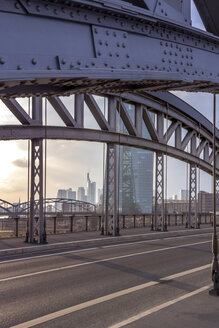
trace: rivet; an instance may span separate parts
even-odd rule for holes
[[[54,11],[54,14],[57,15],[57,9],[55,7]]]
[[[20,5],[17,1],[15,4],[15,8],[18,9],[20,9]]]
[[[78,63],[76,64],[81,65],[81,62],[79,61],[76,62]]]
[[[4,58],[0,57],[0,64],[3,64],[1,65],[5,64],[5,62]]]
[[[22,66],[20,65],[18,65],[17,68],[17,70],[22,70]]]
[[[119,57],[119,53],[117,51],[116,56],[117,57]]]
[[[110,34],[110,33],[107,29],[106,31],[106,35],[109,36]]]
[[[65,65],[66,63],[65,59],[62,59],[62,64]]]
[[[36,9],[39,13],[40,11],[40,6],[38,5],[37,4]]]
[[[37,64],[37,62],[35,58],[32,59],[32,64],[35,65]]]
[[[70,12],[70,17],[73,18],[74,18],[74,16],[73,12]]]
[[[101,56],[101,52],[99,50],[97,54],[99,55],[97,56]]]
[[[99,45],[102,45],[103,44],[101,40],[99,40]]]
[[[113,36],[116,37],[117,36],[116,32],[113,32]]]
[[[98,34],[98,31],[96,27],[94,30],[95,34]]]
[[[112,53],[110,51],[109,56],[112,57]]]
[[[52,69],[50,65],[48,65],[47,68],[49,70],[51,70]]]

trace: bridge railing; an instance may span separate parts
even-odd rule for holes
[[[47,234],[52,234],[73,233],[91,231],[100,231],[103,220],[103,217],[100,215],[73,215],[69,216],[46,216],[46,228]],[[12,218],[0,218],[0,238],[15,237],[24,237],[26,233],[27,221],[27,217],[16,217]],[[147,228],[150,230],[153,224],[154,218],[154,214],[145,214],[143,215],[119,215],[119,221],[120,229]],[[188,214],[185,213],[181,214],[168,214],[166,218],[167,218],[167,226],[186,226],[188,218]],[[206,224],[212,224],[213,218],[212,213],[203,213],[199,215],[199,221],[201,225]]]

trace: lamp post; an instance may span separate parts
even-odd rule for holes
[[[217,259],[218,251],[218,243],[216,227],[216,94],[214,94],[213,97],[213,226],[212,247],[212,251],[213,255],[212,264],[212,274],[213,288],[208,292],[212,295],[216,295],[219,296],[219,285],[218,264],[218,257]]]

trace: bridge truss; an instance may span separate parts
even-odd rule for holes
[[[105,115],[98,104],[97,96],[89,94],[80,94],[71,98],[74,103],[74,114],[73,116],[58,96],[48,96],[47,100],[66,126],[45,126],[42,121],[43,105],[42,98],[36,97],[32,99],[32,117],[27,114],[15,98],[1,99],[8,108],[21,123],[20,125],[8,126],[1,126],[0,133],[0,140],[32,139],[31,174],[30,220],[29,229],[29,241],[32,242],[36,231],[39,238],[38,242],[45,241],[43,202],[43,139],[82,140],[100,142],[107,144],[106,196],[104,225],[103,230],[105,234],[119,234],[117,203],[118,199],[117,174],[118,160],[116,154],[116,145],[130,146],[149,150],[156,153],[156,164],[155,184],[156,188],[155,201],[155,229],[159,228],[157,222],[161,220],[163,230],[166,230],[166,225],[164,207],[164,156],[170,156],[186,162],[190,164],[190,178],[189,199],[190,203],[189,226],[191,225],[191,216],[194,216],[195,227],[198,227],[196,204],[197,196],[197,167],[212,175],[213,151],[213,143],[212,126],[207,119],[190,106],[169,93],[138,93],[130,94],[113,94],[105,95],[108,106],[107,115]],[[85,117],[84,113],[85,105],[89,109],[100,129],[86,129],[84,123]],[[216,168],[217,182],[219,179],[219,134],[217,129],[216,150],[217,170]],[[118,120],[122,121],[126,129],[126,134],[119,131]],[[134,122],[127,109],[128,104],[132,104]],[[143,137],[143,126],[147,129],[149,138]]]

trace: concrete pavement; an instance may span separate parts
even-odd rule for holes
[[[1,328],[49,327],[76,327],[80,328],[87,327],[158,327],[218,327],[219,317],[219,298],[208,295],[208,290],[211,283],[210,271],[211,253],[211,237],[210,230],[188,232],[168,232],[165,236],[153,234],[138,241],[108,244],[97,245],[89,248],[54,249],[49,252],[42,252],[23,255],[4,255],[0,263],[0,316]]]

